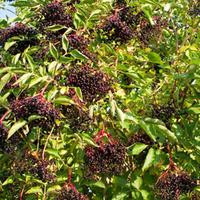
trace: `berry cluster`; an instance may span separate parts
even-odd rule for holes
[[[162,29],[167,26],[167,22],[160,17],[158,16],[154,16],[153,19],[154,25],[151,25],[150,22],[145,19],[140,20],[139,25],[139,30],[137,32],[137,36],[140,41],[145,45],[149,44],[150,41],[157,41],[159,37],[160,37],[162,33]]]
[[[33,46],[38,44],[38,39],[35,37],[37,33],[37,31],[30,27],[29,27],[22,23],[15,23],[15,25],[14,25],[2,30],[0,30],[0,46],[2,46],[11,38],[15,36],[24,36],[23,40],[17,41],[15,45],[10,48],[9,51],[10,53],[15,54],[21,52],[22,52],[29,46]]]
[[[17,148],[21,141],[21,139],[19,135],[17,133],[12,136],[9,140],[7,140],[8,132],[7,128],[4,127],[3,124],[0,123],[0,151],[2,151],[4,153],[11,153],[15,152]]]
[[[44,19],[41,20],[41,28],[57,24],[66,26],[67,27],[73,27],[72,16],[70,14],[66,14],[65,11],[64,5],[60,2],[58,1],[54,1],[54,2],[47,4],[41,11],[41,13]]]
[[[87,146],[85,149],[85,160],[87,172],[86,171],[86,176],[91,177],[95,175],[105,174],[114,175],[120,174],[124,169],[125,168],[126,150],[125,146],[117,141],[113,140],[110,135],[102,130],[102,131],[99,132],[95,140],[96,143],[101,145],[99,147]],[[105,133],[108,137],[109,141],[110,142],[105,144],[102,140],[100,143],[100,139],[105,136]],[[100,132],[101,135],[99,135]]]
[[[55,199],[58,200],[88,200],[88,198],[77,191],[75,187],[73,186],[74,187],[70,186],[64,186],[60,192],[57,198]]]
[[[22,99],[13,101],[11,105],[11,109],[17,119],[23,118],[27,120],[31,115],[39,115],[43,117],[45,119],[39,120],[34,120],[36,123],[33,125],[43,127],[47,129],[51,129],[53,124],[54,124],[56,119],[59,119],[59,113],[53,106],[50,102],[46,101],[46,100],[43,95],[36,95],[38,96],[29,97]]]
[[[73,131],[88,130],[88,127],[91,121],[91,119],[88,112],[83,110],[82,108],[75,105],[69,105],[67,106],[63,106],[62,109],[62,113],[64,114],[68,121],[70,125],[70,127]]]
[[[119,13],[115,12],[117,13],[113,14],[107,18],[106,19],[100,27],[99,27],[105,37],[107,41],[114,41],[122,43],[124,43],[133,38],[133,31],[131,27],[124,21],[122,21],[119,15]]]
[[[174,115],[176,111],[173,105],[171,104],[167,105],[159,106],[155,105],[152,107],[154,107],[152,111],[152,117],[155,118],[162,120],[166,125],[169,129],[170,127],[170,120],[172,116],[173,118],[173,114]]]
[[[165,200],[178,200],[180,195],[183,194],[187,194],[187,193],[192,191],[197,184],[187,173],[183,172],[176,173],[172,171],[166,171],[160,176],[157,182],[155,187],[156,189],[156,195],[160,197]]]
[[[76,49],[78,50],[92,60],[96,58],[95,57],[88,49],[88,45],[89,43],[83,36],[79,35],[75,34],[77,33],[73,33],[69,35],[68,34],[68,38],[69,44],[72,49]]]
[[[128,139],[128,145],[131,145],[135,143],[143,143],[147,145],[153,145],[153,141],[152,140],[146,133],[140,132],[136,134],[135,134]]]
[[[41,180],[43,181],[47,181],[49,182],[53,181],[55,177],[54,175],[49,168],[50,164],[51,164],[50,161],[46,160],[36,160],[34,164],[35,165],[30,166],[29,171],[29,172],[37,177]]]
[[[81,90],[83,95],[84,100],[88,102],[95,101],[96,101],[105,96],[111,88],[111,81],[109,77],[107,75],[100,71],[98,71],[86,65],[79,68],[75,68],[70,70],[68,77],[67,84],[69,86],[76,87],[80,87]]]

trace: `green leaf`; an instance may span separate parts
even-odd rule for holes
[[[4,46],[4,48],[6,51],[12,46],[17,43],[15,42],[17,41],[8,41],[10,42],[6,42]]]
[[[62,46],[65,51],[66,52],[67,52],[69,44],[68,40],[65,34],[62,36]]]
[[[52,186],[47,189],[47,193],[56,192],[62,189],[63,188],[59,185],[54,185]]]
[[[58,51],[55,46],[51,43],[49,45],[51,55],[57,60],[59,57],[59,55]]]
[[[27,73],[23,75],[13,84],[16,85],[20,83],[25,84],[28,80],[33,74],[31,73]]]
[[[32,70],[33,72],[35,68],[35,66],[36,66],[32,57],[28,54],[25,55],[25,56]]]
[[[70,52],[70,54],[76,59],[84,60],[88,60],[88,57],[83,54],[79,51],[75,49]]]
[[[53,157],[61,159],[60,154],[59,156],[59,151],[56,149],[51,149],[49,148],[44,151],[48,153],[48,154],[53,156]]]
[[[93,186],[94,186],[105,189],[106,188],[105,184],[101,181],[98,181],[93,184],[90,185]]]
[[[30,88],[39,83],[42,82],[46,81],[48,78],[49,77],[46,76],[42,77],[37,77],[31,80],[30,85],[29,83],[29,88]]]
[[[129,147],[128,149],[129,151],[128,150],[129,154],[130,155],[139,155],[143,150],[147,148],[148,145],[141,143],[135,143],[135,144]]]
[[[125,119],[125,115],[123,111],[118,107],[117,108],[117,113],[119,118],[122,123],[123,123]]]
[[[78,87],[76,87],[75,89],[76,95],[80,98],[78,99],[83,100],[82,92],[80,88]]]
[[[87,144],[97,147],[99,146],[94,142],[92,138],[90,138],[87,134],[83,134],[81,135],[83,140],[86,144]]]
[[[5,185],[12,184],[14,181],[14,177],[13,176],[9,176],[2,184],[4,186]]]
[[[17,53],[14,57],[13,55],[12,62],[13,64],[17,64],[21,55],[19,52],[18,55]]]
[[[158,56],[160,55],[154,52],[150,52],[148,55],[149,62],[155,63],[158,64],[162,64],[163,63],[160,56]]]
[[[21,128],[27,124],[27,121],[23,120],[19,120],[21,121],[17,121],[10,129],[8,133],[7,139],[8,139],[16,132]]]
[[[152,148],[150,149],[149,150],[145,160],[144,164],[142,168],[142,171],[145,171],[149,169],[153,164],[155,157],[155,150]]]
[[[43,192],[42,188],[40,186],[37,186],[33,187],[26,192],[26,194],[34,194],[38,193],[42,194]]]
[[[63,29],[67,29],[67,27],[62,25],[57,24],[55,25],[54,25],[47,27],[47,30],[49,30],[53,32],[56,32]]]
[[[1,78],[0,83],[0,93],[4,87],[10,80],[12,76],[10,76],[12,75],[8,73],[6,74]]]
[[[56,104],[67,105],[74,104],[73,100],[68,97],[64,96],[61,96],[57,98],[54,100],[55,105]]]

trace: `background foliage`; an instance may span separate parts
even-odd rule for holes
[[[142,0],[134,1],[90,0],[53,2],[45,0],[36,0],[30,1],[18,0],[13,3],[17,10],[17,17],[13,19],[0,19],[0,114],[1,118],[0,123],[0,161],[1,165],[0,174],[0,199],[64,199],[64,191],[78,191],[91,199],[99,200],[103,199],[110,200],[141,199],[148,200],[161,198],[166,199],[199,199],[199,186],[188,188],[189,193],[175,194],[170,197],[160,197],[156,192],[156,185],[162,173],[171,167],[175,174],[187,173],[198,185],[200,160],[200,128],[199,119],[200,109],[199,105],[200,89],[200,56],[199,49],[200,39],[199,24],[200,6],[198,1],[175,0]],[[169,160],[169,152],[171,152],[173,160]],[[109,149],[107,154],[100,149]],[[94,149],[96,153],[93,159],[92,155]],[[172,162],[177,164],[174,170]],[[82,196],[76,199],[86,198]]]

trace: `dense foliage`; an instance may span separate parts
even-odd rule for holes
[[[11,2],[16,8],[17,16],[13,19],[0,19],[0,186],[0,200],[35,200],[84,200],[88,199],[101,200],[160,200],[195,200],[200,199],[199,179],[200,175],[200,125],[199,121],[200,105],[200,35],[199,27],[200,18],[200,5],[198,0],[172,0],[168,1],[162,0],[95,0],[35,0],[31,1],[18,0]]]

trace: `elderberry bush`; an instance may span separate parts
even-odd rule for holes
[[[104,97],[110,91],[108,90],[112,90],[111,85],[111,79],[104,73],[100,71],[96,70],[92,68],[87,65],[85,65],[81,67],[80,68],[76,67],[70,70],[69,73],[67,80],[67,85],[73,87],[78,87],[81,89],[83,96],[84,101],[89,102],[96,101]]]

